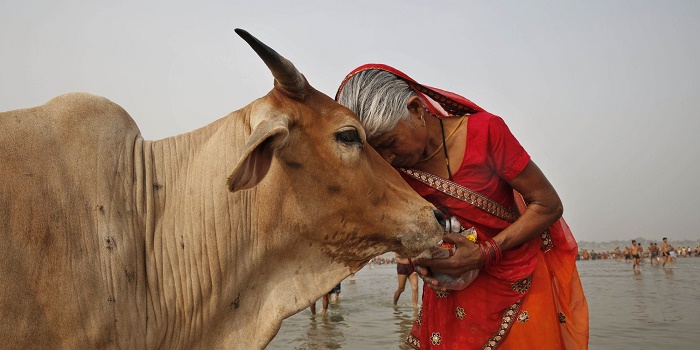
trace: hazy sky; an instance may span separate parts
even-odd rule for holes
[[[557,189],[564,203],[566,218],[578,240],[604,240],[637,238],[700,239],[700,119],[700,1],[591,0],[579,1],[329,1],[215,1],[103,1],[27,0],[0,2],[0,111],[40,105],[58,94],[81,90],[110,98],[131,113],[146,139],[161,139],[201,127],[262,96],[272,88],[272,78],[266,67],[233,29],[244,28],[292,61],[317,89],[331,96],[348,71],[363,63],[378,62],[395,66],[420,82],[462,94],[490,112],[501,116]]]

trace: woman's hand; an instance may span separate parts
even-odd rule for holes
[[[447,291],[447,288],[440,286],[438,282],[432,275],[431,271],[426,267],[420,265],[416,265],[415,262],[421,259],[412,259],[414,269],[417,273],[419,277],[423,280],[425,285],[434,290],[443,292]]]
[[[456,248],[455,255],[448,258],[438,259],[414,259],[414,265],[417,265],[424,269],[427,268],[434,272],[452,275],[459,276],[468,271],[478,269],[480,264],[481,251],[479,245],[470,241],[464,236],[457,234],[447,233],[442,236],[444,241],[450,243],[455,244]],[[429,273],[419,273],[424,281],[433,287],[432,281],[436,281],[431,277]]]

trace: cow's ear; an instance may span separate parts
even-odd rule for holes
[[[254,187],[262,180],[269,170],[274,150],[286,143],[289,135],[288,120],[286,117],[278,116],[264,119],[257,124],[253,130],[249,138],[241,157],[232,172],[228,179],[227,184],[231,192],[248,189]]]

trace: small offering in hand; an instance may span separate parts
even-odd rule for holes
[[[478,276],[479,270],[470,270],[459,276],[437,273],[433,273],[433,277],[437,280],[440,286],[453,290],[460,290],[465,288]],[[448,258],[454,255],[457,249],[455,245],[447,242],[441,241],[438,246],[428,252],[421,255],[420,258],[441,259]],[[463,235],[472,242],[476,243],[476,239],[477,235],[474,227],[456,233]]]

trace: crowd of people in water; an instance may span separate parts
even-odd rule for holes
[[[645,248],[634,240],[631,241],[631,245],[622,248],[618,247],[611,251],[601,251],[597,252],[593,250],[581,249],[576,260],[588,260],[611,259],[618,261],[633,262],[633,270],[639,273],[642,264],[648,262],[651,266],[660,265],[665,268],[667,264],[669,268],[673,269],[673,264],[678,258],[695,257],[700,257],[700,245],[694,248],[690,246],[683,246],[675,247],[671,245],[667,238],[664,237],[660,246],[655,242],[650,242],[647,248]]]
[[[663,252],[661,247],[657,243],[651,242],[647,248],[643,248],[641,244],[637,244],[636,250],[640,260],[646,260],[650,263],[655,263],[661,260],[662,257],[668,256],[675,259],[679,257],[700,257],[700,245],[694,248],[689,246],[672,247],[669,243],[667,252]],[[632,261],[634,253],[632,251],[632,245],[623,248],[617,247],[613,250],[598,251],[585,249],[579,249],[578,260],[597,260],[610,259]],[[371,268],[375,266],[390,264],[397,264],[397,257],[387,257],[379,256],[370,260],[368,266]],[[654,257],[653,261],[647,260]]]
[[[696,247],[686,246],[681,246],[675,247],[671,245],[667,238],[663,238],[662,243],[650,242],[646,248],[641,244],[637,244],[636,240],[632,240],[630,245],[625,247],[617,247],[612,250],[605,250],[599,251],[584,249],[580,249],[577,260],[581,261],[594,260],[602,260],[613,259],[617,261],[634,262],[633,268],[637,271],[642,263],[648,263],[651,265],[657,265],[673,267],[673,263],[679,258],[694,257],[700,257],[700,245]],[[395,257],[378,256],[370,260],[368,264],[369,268],[381,265],[394,264],[401,264],[401,261]]]

